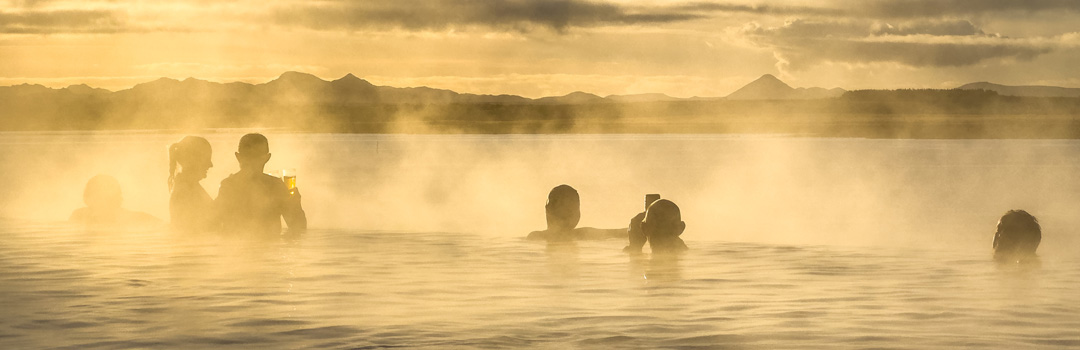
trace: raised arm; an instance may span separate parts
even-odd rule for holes
[[[306,214],[302,207],[301,198],[301,194],[297,188],[294,188],[289,191],[282,214],[288,227],[290,234],[297,234],[306,231],[307,227],[307,223]]]
[[[642,212],[633,217],[630,221],[627,232],[628,236],[628,245],[623,250],[624,252],[633,253],[639,253],[642,251],[644,244],[648,241],[641,227],[641,224],[645,217],[645,212]]]

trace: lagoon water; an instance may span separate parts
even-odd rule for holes
[[[747,136],[665,135],[476,136],[269,134],[273,157],[267,169],[295,168],[313,230],[298,238],[243,239],[211,235],[181,236],[162,228],[138,231],[87,231],[61,222],[80,204],[81,187],[93,173],[110,173],[124,185],[125,207],[167,219],[166,148],[180,134],[108,133],[20,133],[0,135],[0,177],[6,185],[0,192],[0,348],[381,348],[953,348],[1080,348],[1080,249],[1075,211],[1080,205],[1080,142],[1064,140],[880,140]],[[529,231],[543,227],[543,200],[551,187],[565,182],[582,192],[583,226],[620,227],[641,208],[642,194],[659,193],[682,206],[691,251],[679,258],[625,255],[619,239],[552,247],[520,239]],[[1045,230],[1040,264],[996,264],[990,258],[990,239],[998,216],[1019,207],[1038,216]],[[217,181],[236,169],[232,155],[238,132],[206,132],[214,147],[214,167],[204,185],[214,195]]]

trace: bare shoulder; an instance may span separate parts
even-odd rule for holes
[[[548,235],[548,231],[534,231],[529,233],[526,237],[527,240],[546,240]]]
[[[72,222],[82,222],[86,220],[86,214],[87,208],[83,207],[84,208],[79,208],[73,211],[71,215],[68,220]]]
[[[623,228],[615,229],[604,229],[589,227],[581,227],[574,230],[575,234],[579,239],[588,240],[597,240],[618,238],[623,240],[627,235],[627,229]]]

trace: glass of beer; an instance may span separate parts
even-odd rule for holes
[[[291,193],[296,187],[296,169],[283,169],[282,172],[282,179]]]

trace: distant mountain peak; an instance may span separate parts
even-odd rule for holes
[[[132,89],[143,88],[161,87],[176,84],[180,82],[178,80],[166,77],[162,77],[155,80],[148,82],[134,85]]]
[[[313,81],[326,82],[318,77],[312,74],[300,72],[292,71],[288,71],[281,74],[275,81],[298,82],[309,82]]]
[[[108,92],[108,90],[95,88],[91,87],[84,83],[82,84],[77,84],[71,85],[63,89],[65,89],[74,93],[86,94],[90,93],[99,92]]]
[[[570,93],[563,96],[561,97],[589,98],[603,98],[599,96],[594,94],[593,94],[581,91],[575,91]]]
[[[351,73],[348,74],[338,79],[333,81],[333,83],[339,84],[343,84],[358,85],[356,84],[367,86],[375,86],[367,81],[363,79],[359,78]]]
[[[771,74],[766,74],[741,88],[726,97],[729,99],[748,99],[752,100],[773,99],[787,99],[796,90]]]
[[[726,99],[739,100],[768,100],[791,99],[808,99],[836,97],[844,93],[844,89],[835,89],[827,90],[823,88],[816,87],[795,89],[778,78],[770,74],[765,74],[757,79],[727,96]]]
[[[782,82],[780,79],[775,76],[771,74],[765,74],[760,77],[756,80],[762,81],[761,80],[769,81],[767,80],[773,80],[777,81]]]

